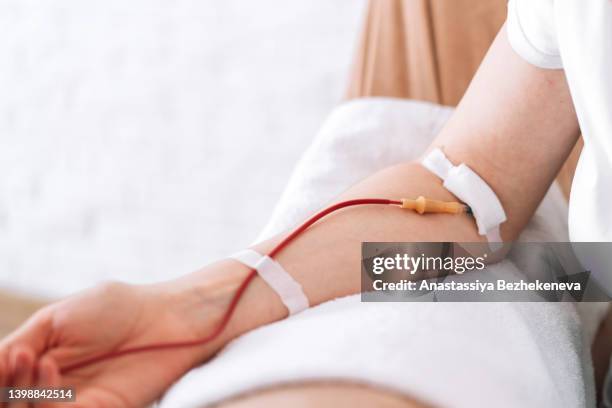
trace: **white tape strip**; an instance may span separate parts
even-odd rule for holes
[[[483,179],[464,163],[454,166],[439,148],[434,148],[422,161],[422,165],[442,179],[444,187],[465,203],[470,206],[477,224],[479,234],[486,236],[489,242],[502,242],[499,226],[507,219],[502,205],[495,193]]]
[[[298,313],[309,307],[309,302],[300,284],[289,274],[284,269],[278,262],[268,256],[263,256],[257,252],[251,249],[246,249],[231,255],[230,258],[238,261],[256,270],[261,278],[277,293],[288,310],[290,315]]]
[[[255,251],[251,249],[246,249],[235,253],[230,256],[230,258],[234,259],[247,266],[254,269],[256,265],[262,257],[262,255]]]

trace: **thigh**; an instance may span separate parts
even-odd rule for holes
[[[255,408],[314,407],[329,408],[341,406],[370,406],[384,408],[426,408],[431,407],[411,398],[391,391],[355,383],[333,381],[335,382],[310,382],[291,384],[268,388],[237,397],[219,404],[217,408]]]

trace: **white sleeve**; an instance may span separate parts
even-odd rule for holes
[[[556,36],[554,0],[509,0],[508,5],[508,14],[506,24],[507,35],[511,46],[515,52],[528,62],[539,67],[549,69],[559,69],[563,67]]]

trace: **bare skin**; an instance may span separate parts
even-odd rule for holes
[[[217,408],[253,408],[286,407],[303,408],[316,407],[320,408],[353,407],[360,406],[386,408],[432,408],[432,406],[389,390],[385,390],[361,384],[341,382],[310,382],[298,384],[287,384],[268,389],[260,390],[254,393],[239,396],[219,404]]]
[[[206,361],[230,340],[256,327],[286,317],[286,310],[277,297],[261,280],[255,280],[241,301],[235,316],[221,337],[208,346],[135,355],[102,363],[62,376],[58,368],[89,356],[135,345],[198,338],[208,334],[219,320],[233,293],[249,270],[235,261],[223,260],[177,280],[148,286],[109,284],[44,308],[19,329],[0,343],[0,386],[77,386],[78,401],[70,407],[138,407],[154,401],[173,382],[191,368]],[[530,65],[513,53],[502,30],[453,117],[432,145],[442,146],[453,163],[465,162],[484,178],[496,192],[507,212],[508,220],[501,228],[504,240],[513,240],[527,223],[578,137],[578,125],[563,72],[538,69]],[[421,216],[395,208],[365,206],[339,212],[311,228],[276,258],[302,284],[311,303],[315,305],[336,297],[356,293],[360,290],[360,242],[368,241],[482,241],[470,217],[441,215]],[[365,196],[388,198],[425,196],[443,200],[454,200],[436,177],[416,163],[407,163],[383,170],[349,189],[338,200]],[[256,246],[259,251],[266,252],[278,241],[278,237]],[[25,404],[11,404],[10,408],[25,408]]]

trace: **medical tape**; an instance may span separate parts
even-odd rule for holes
[[[290,315],[298,313],[309,307],[309,301],[304,292],[301,285],[289,274],[285,270],[277,261],[266,255],[262,255],[251,249],[246,249],[229,256],[233,259],[257,271],[259,275],[278,295],[283,303],[287,308]]]
[[[454,166],[439,148],[435,148],[422,160],[421,164],[430,171],[442,179],[445,188],[470,207],[475,218],[479,234],[485,236],[489,242],[502,242],[499,225],[506,221],[506,215],[502,205],[495,193],[482,178],[464,163]]]

